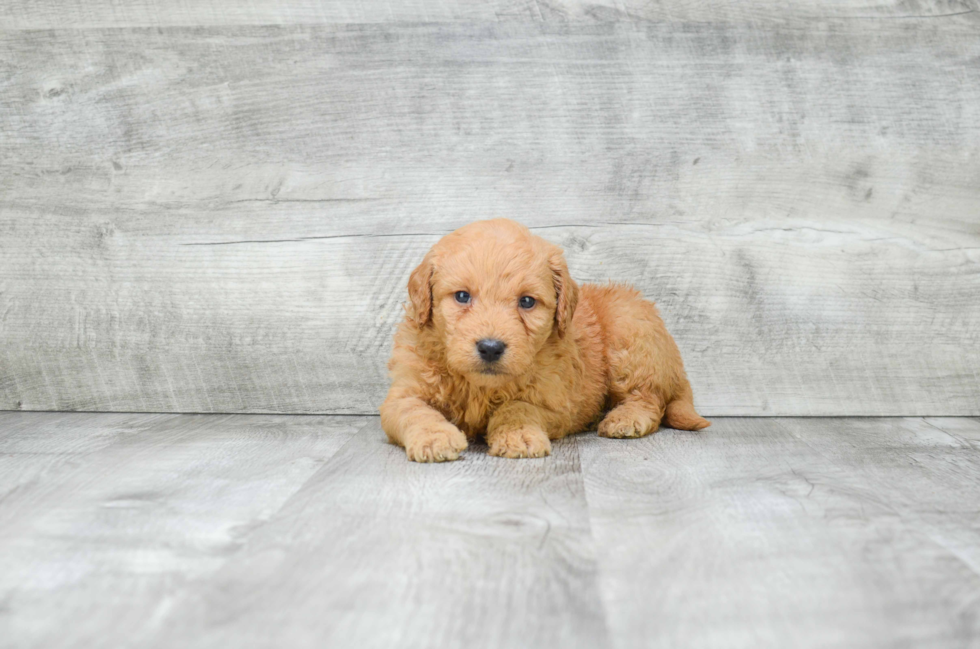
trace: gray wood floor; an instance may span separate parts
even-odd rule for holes
[[[551,458],[515,462],[491,457],[474,447],[457,463],[434,466],[407,463],[401,450],[386,444],[376,417],[319,416],[2,413],[0,417],[0,645],[6,647],[167,646],[529,647],[533,646],[698,647],[882,646],[961,647],[980,646],[980,421],[973,419],[720,419],[702,434],[665,430],[644,440],[618,441],[585,434],[557,443]]]

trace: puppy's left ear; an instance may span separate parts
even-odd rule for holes
[[[431,255],[427,254],[421,263],[411,273],[408,283],[408,289],[410,305],[409,316],[420,330],[431,320],[432,309],[432,281],[434,270],[434,266],[431,259]]]
[[[559,337],[564,337],[566,331],[571,322],[572,317],[578,301],[579,288],[571,277],[561,249],[556,247],[549,257],[549,263],[551,268],[557,299],[555,314],[555,324]]]

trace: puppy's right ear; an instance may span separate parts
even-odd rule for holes
[[[432,279],[434,267],[429,255],[426,255],[422,262],[411,273],[408,284],[409,302],[409,318],[413,320],[420,329],[430,321],[432,312]]]

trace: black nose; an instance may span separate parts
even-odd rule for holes
[[[483,339],[476,343],[477,350],[482,360],[489,363],[497,361],[502,355],[506,349],[506,345],[503,341],[495,339]]]

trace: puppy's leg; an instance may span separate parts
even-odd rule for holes
[[[551,445],[547,430],[553,427],[553,415],[544,409],[526,402],[512,401],[504,404],[492,415],[488,423],[486,437],[491,455],[509,458],[532,458],[550,455]]]
[[[609,396],[615,406],[599,424],[599,435],[610,437],[640,437],[656,431],[663,418],[669,426],[691,430],[707,427],[710,423],[698,416],[693,407],[693,398],[679,351],[653,304],[645,300],[633,289],[611,286],[602,294],[601,302],[605,315],[608,366]]]
[[[636,393],[629,395],[610,411],[606,415],[597,427],[599,436],[615,438],[641,437],[656,431],[660,424],[665,408],[663,401],[658,395]]]
[[[438,462],[455,460],[459,458],[459,453],[467,448],[467,439],[463,433],[439,412],[417,397],[389,397],[381,406],[381,423],[390,441],[404,447],[409,460],[420,462]]]

